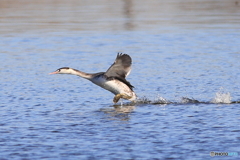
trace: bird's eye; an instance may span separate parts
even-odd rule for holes
[[[60,69],[58,69],[57,72],[60,72]]]

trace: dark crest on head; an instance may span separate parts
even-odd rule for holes
[[[60,73],[61,69],[69,69],[69,67],[64,67],[57,69],[58,73],[59,71]]]

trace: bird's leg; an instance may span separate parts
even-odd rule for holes
[[[121,94],[117,94],[117,96],[116,94],[113,100],[114,103],[117,103],[121,97]]]
[[[118,102],[120,98],[127,99],[131,99],[132,97],[133,96],[129,96],[124,93],[122,93],[115,95],[115,96],[113,100],[114,103],[117,103]]]

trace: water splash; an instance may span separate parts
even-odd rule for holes
[[[201,103],[201,102],[193,98],[183,97],[181,99],[181,103],[185,104],[188,103]]]
[[[211,103],[224,103],[228,104],[232,103],[231,100],[232,98],[230,93],[228,92],[224,93],[226,92],[220,91],[216,93],[214,99],[212,99]]]
[[[151,103],[154,104],[168,104],[173,103],[164,98],[160,96],[156,96],[158,97]]]
[[[153,100],[151,100],[145,96],[141,97],[138,98],[136,103],[143,104],[168,104],[173,103],[164,98],[160,96],[156,96],[158,97]]]
[[[236,103],[240,103],[240,101],[232,101],[232,98],[230,92],[225,92],[223,88],[219,88],[221,89],[216,93],[215,92],[215,96],[212,100],[208,101],[201,101],[193,98],[185,97],[181,97],[180,101],[170,101],[158,95],[154,100],[150,99],[147,97],[146,96],[140,97],[137,99],[136,104],[170,104],[195,104],[199,103],[208,104],[214,103],[219,104],[227,104]]]
[[[145,104],[150,104],[151,102],[151,100],[145,96],[141,97],[138,97],[136,103]]]

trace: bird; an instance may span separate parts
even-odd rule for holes
[[[128,54],[118,53],[116,58],[113,64],[110,66],[106,72],[90,73],[86,73],[82,71],[68,67],[63,67],[58,69],[54,72],[48,73],[51,74],[70,74],[79,76],[86,79],[99,86],[109,91],[115,95],[112,102],[117,103],[121,98],[134,102],[136,102],[137,97],[134,91],[133,90],[134,86],[130,84],[131,83],[126,80],[126,77],[130,74],[131,70],[132,60],[130,56]]]

